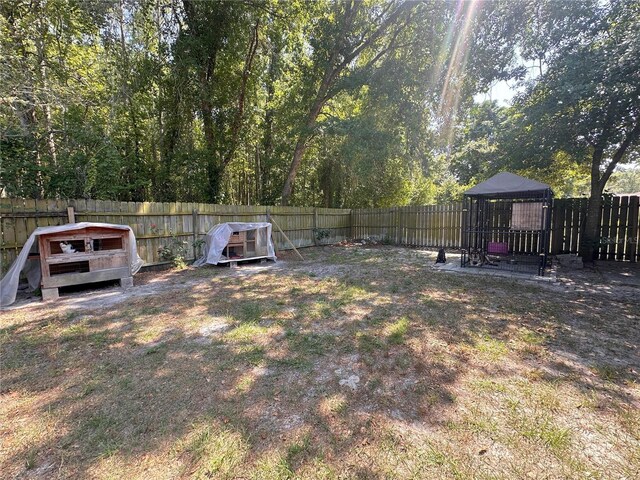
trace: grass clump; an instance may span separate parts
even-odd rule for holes
[[[239,319],[243,322],[250,323],[254,322],[255,323],[259,322],[263,314],[263,308],[261,304],[253,302],[243,303],[240,308]]]
[[[620,372],[614,367],[610,365],[606,364],[600,364],[592,367],[592,370],[603,380],[610,382],[614,382],[620,378]]]
[[[359,351],[366,353],[372,353],[382,348],[384,344],[375,336],[361,332],[357,332],[356,335],[357,347]]]
[[[255,323],[242,323],[235,328],[231,330],[225,334],[225,338],[236,341],[249,341],[257,336],[267,334],[268,328],[259,325]]]
[[[476,351],[480,353],[482,356],[491,361],[496,361],[501,359],[508,354],[508,348],[505,342],[488,336],[482,336],[477,342],[475,346]]]
[[[324,410],[328,413],[334,415],[342,415],[346,411],[348,404],[344,395],[342,394],[337,394],[329,396],[325,399],[322,406]]]
[[[247,453],[248,447],[240,433],[210,425],[206,425],[195,429],[188,438],[183,450],[191,455],[192,462],[197,465],[194,478],[233,478],[233,471],[243,460]]]
[[[386,330],[388,343],[396,345],[402,344],[408,331],[409,325],[409,320],[405,317],[403,317],[398,320],[392,324],[388,326]]]

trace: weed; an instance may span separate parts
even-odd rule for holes
[[[330,413],[335,415],[339,415],[343,414],[346,410],[348,405],[345,396],[341,394],[338,394],[327,397],[324,402],[324,408]]]
[[[87,335],[87,327],[82,324],[75,324],[68,327],[61,331],[60,337],[63,342],[68,342],[83,338]]]
[[[509,352],[505,342],[485,335],[478,340],[474,348],[486,359],[492,361],[496,361],[502,359]]]
[[[307,433],[301,440],[294,443],[290,445],[287,449],[286,461],[290,466],[298,456],[308,451],[310,444],[310,437]]]
[[[313,333],[307,334],[302,334],[289,330],[286,335],[291,351],[296,352],[302,355],[323,355],[335,342],[335,338],[331,335]]]
[[[527,344],[532,345],[538,345],[542,344],[545,340],[545,336],[538,333],[525,328],[519,330],[518,335],[519,340]]]
[[[471,381],[470,384],[471,388],[476,391],[498,392],[502,393],[506,392],[506,387],[502,384],[492,380],[484,379],[479,379]]]
[[[109,334],[106,332],[96,332],[98,333],[94,333],[89,336],[89,342],[92,344],[97,347],[102,347],[108,344],[109,342]]]
[[[235,328],[227,332],[224,337],[231,340],[242,342],[247,342],[252,340],[257,336],[264,335],[268,332],[268,328],[264,327],[252,322],[248,323],[243,323],[239,325]]]
[[[31,470],[36,467],[37,450],[35,449],[29,449],[26,454],[25,459],[25,466],[26,470]]]
[[[227,476],[244,458],[248,450],[248,446],[239,433],[229,430],[210,425],[205,425],[194,429],[188,438],[183,449],[192,456],[193,461],[197,466],[197,477],[208,478],[218,478]]]
[[[265,351],[264,347],[260,346],[250,345],[239,347],[236,351],[236,358],[238,361],[250,364],[256,366],[260,365],[262,363],[265,356]]]

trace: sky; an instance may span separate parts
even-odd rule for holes
[[[495,83],[489,91],[485,93],[476,94],[474,97],[475,102],[479,103],[488,100],[494,100],[500,105],[508,105],[513,97],[518,93],[518,89],[515,88],[515,81],[508,82],[506,81],[500,81]]]

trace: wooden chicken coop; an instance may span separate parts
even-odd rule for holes
[[[39,235],[39,250],[42,279],[41,287],[43,300],[54,300],[58,298],[58,288],[66,286],[92,283],[119,279],[122,287],[129,287],[133,285],[129,241],[129,232],[123,229],[104,227],[87,227],[55,233]]]
[[[268,250],[267,243],[268,241],[266,228],[265,227],[242,231],[237,231],[232,233],[227,244],[222,253],[223,258],[219,263],[231,262],[234,266],[238,260],[248,260],[266,258],[268,255]]]

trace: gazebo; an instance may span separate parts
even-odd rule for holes
[[[553,193],[549,185],[522,177],[508,172],[502,172],[466,191],[463,200],[462,245],[461,266],[506,270],[543,275],[547,262],[550,234],[550,216]]]

